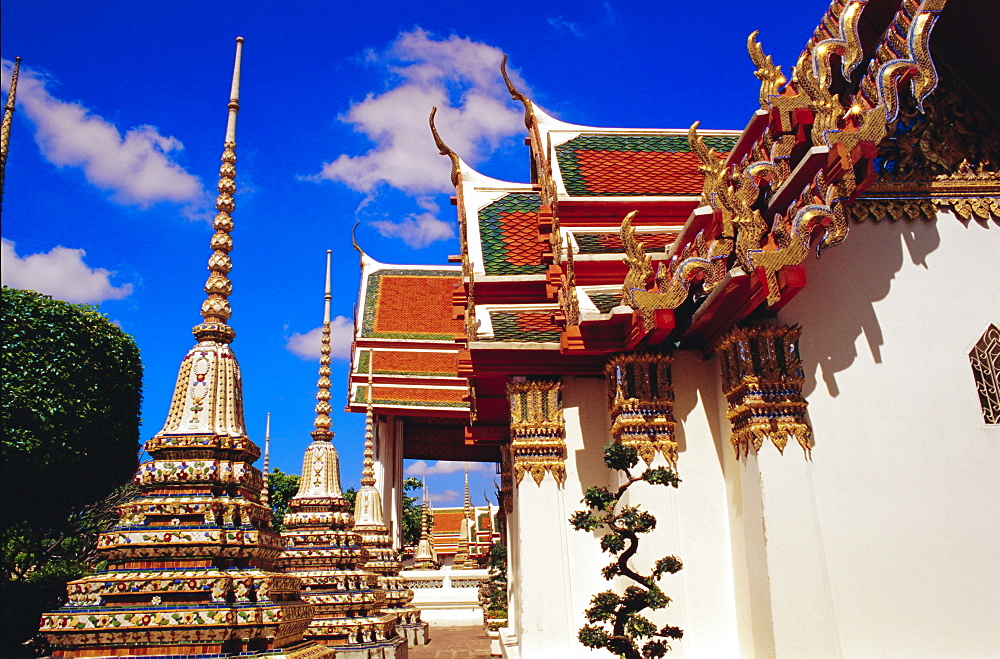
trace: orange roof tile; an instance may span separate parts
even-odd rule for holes
[[[369,275],[368,288],[362,325],[362,336],[373,338],[422,339],[431,340],[452,340],[455,334],[462,331],[462,322],[452,317],[452,294],[456,285],[461,284],[461,277],[452,272],[409,270],[405,271],[380,270]]]

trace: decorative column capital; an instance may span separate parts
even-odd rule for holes
[[[673,358],[671,354],[655,352],[632,352],[619,354],[610,358],[605,368],[609,391],[609,408],[611,419],[611,434],[615,442],[634,447],[647,465],[652,462],[657,451],[676,469],[678,445],[674,437],[675,421],[672,413],[674,401],[671,370]]]
[[[508,382],[506,390],[511,410],[511,442],[510,449],[515,480],[520,484],[525,472],[529,472],[537,484],[541,484],[546,472],[550,472],[559,484],[566,480],[565,462],[566,448],[561,396],[562,384],[560,380],[525,380]]]
[[[782,452],[789,439],[794,438],[808,454],[813,444],[811,429],[806,418],[807,402],[802,393],[804,378],[798,347],[801,328],[797,326],[758,324],[746,327],[735,327],[720,338],[714,349],[720,357],[724,393],[728,401],[729,409],[727,415],[732,425],[732,441],[737,458],[748,453],[750,444],[757,452],[767,438]]]

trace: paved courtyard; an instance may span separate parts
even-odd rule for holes
[[[486,632],[481,625],[467,626],[435,626],[430,626],[430,644],[423,646],[410,646],[408,651],[409,659],[486,659],[490,658],[489,641]]]

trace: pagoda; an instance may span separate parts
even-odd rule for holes
[[[460,526],[457,551],[454,557],[454,567],[460,569],[474,569],[479,567],[478,561],[471,556],[471,545],[475,539],[475,515],[470,496],[468,474],[468,467],[466,463],[464,478],[464,502]]]
[[[354,522],[348,503],[341,490],[338,453],[332,442],[330,392],[331,334],[330,311],[331,290],[330,273],[330,253],[328,249],[326,265],[326,285],[315,425],[311,444],[306,448],[298,493],[289,502],[289,513],[285,515],[282,536],[286,544],[278,563],[285,572],[302,579],[304,598],[316,605],[316,614],[305,633],[307,638],[337,649],[337,656],[381,659],[406,658],[406,643],[396,632],[396,616],[382,611],[387,602],[377,574],[362,570],[368,555],[361,545],[361,537],[353,528]]]
[[[414,570],[431,570],[438,569],[440,565],[434,544],[433,529],[433,514],[431,508],[431,502],[426,484],[426,479],[424,479],[423,490],[421,536],[414,554]]]
[[[225,144],[222,159],[208,277],[202,309],[203,322],[192,329],[197,342],[182,361],[165,426],[144,447],[153,459],[141,465],[135,478],[140,493],[119,508],[120,518],[115,528],[99,537],[98,549],[108,568],[67,584],[68,604],[42,617],[41,632],[51,645],[53,657],[90,657],[253,656],[315,658],[332,656],[327,648],[301,640],[315,607],[299,598],[300,580],[271,570],[282,546],[280,536],[270,528],[270,510],[261,503],[262,475],[252,464],[261,453],[245,431],[240,370],[230,345],[236,333],[228,324],[232,238],[235,183],[235,145],[242,38],[238,38]]]
[[[369,401],[366,419],[364,462],[361,482],[362,486],[357,492],[354,511],[354,529],[361,537],[361,544],[369,556],[363,568],[378,575],[380,587],[384,589],[386,597],[383,612],[396,616],[397,630],[413,645],[422,645],[428,642],[428,623],[421,620],[421,611],[411,604],[414,594],[400,575],[401,565],[398,552],[394,549],[392,539],[384,518],[381,496],[375,485],[374,452],[374,422],[371,402]]]

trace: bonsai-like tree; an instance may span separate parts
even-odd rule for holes
[[[610,469],[623,472],[627,480],[613,492],[606,487],[588,487],[583,501],[590,509],[575,512],[569,521],[575,529],[585,531],[606,530],[601,539],[601,549],[617,558],[601,571],[605,579],[610,580],[621,575],[636,583],[627,586],[621,595],[611,590],[599,593],[593,597],[585,615],[589,623],[578,631],[578,640],[589,648],[604,648],[626,659],[663,657],[670,649],[669,640],[682,638],[683,631],[677,627],[667,625],[660,628],[639,613],[646,609],[656,610],[666,607],[671,600],[656,584],[664,573],[677,573],[683,566],[676,556],[667,556],[656,561],[651,573],[645,576],[630,568],[629,561],[638,551],[639,535],[651,532],[656,526],[656,518],[636,505],[618,505],[629,487],[638,482],[677,487],[681,479],[667,467],[648,468],[640,476],[633,476],[631,470],[638,464],[639,458],[636,448],[619,444],[605,446],[605,462]]]

